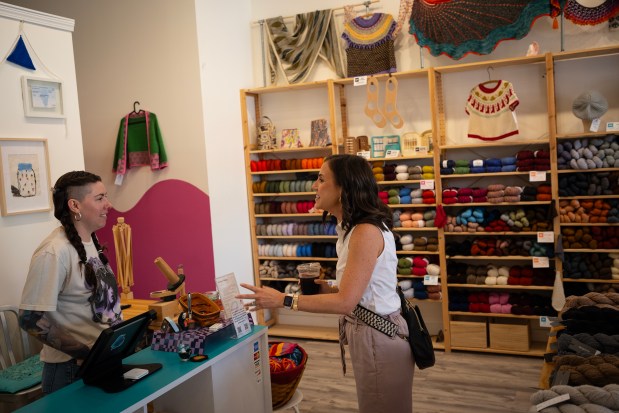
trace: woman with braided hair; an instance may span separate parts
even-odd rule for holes
[[[43,393],[48,394],[74,381],[78,368],[102,330],[121,321],[120,301],[116,280],[94,232],[105,226],[108,212],[112,206],[107,197],[106,189],[99,176],[85,171],[73,171],[65,174],[58,179],[53,189],[54,215],[62,225],[52,231],[41,243],[33,254],[20,305],[20,326],[44,344],[40,357],[44,363],[42,383]]]

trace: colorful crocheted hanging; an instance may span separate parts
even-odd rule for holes
[[[596,25],[608,21],[619,14],[619,0],[551,0],[552,6],[562,10],[565,18],[575,24],[583,26],[588,25]]]
[[[552,15],[552,6],[548,0],[514,0],[507,2],[500,0],[416,0],[413,4],[411,16],[409,33],[414,35],[419,46],[427,48],[433,56],[444,54],[454,59],[459,59],[466,55],[471,53],[483,55],[491,53],[500,41],[507,40],[517,40],[526,36],[536,19],[542,16]]]

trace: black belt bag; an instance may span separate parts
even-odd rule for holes
[[[398,325],[378,314],[362,306],[358,305],[354,308],[352,313],[355,317],[359,319],[369,326],[383,333],[392,338],[397,334],[398,330]]]

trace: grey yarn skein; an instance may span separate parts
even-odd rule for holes
[[[557,385],[548,390],[541,390],[533,394],[530,399],[533,406],[529,411],[536,412],[536,405],[564,394],[569,394],[570,398],[569,401],[543,409],[539,412],[544,413],[615,413],[619,412],[619,384],[609,384],[603,387],[599,387],[588,385],[583,385],[574,387],[566,385]]]

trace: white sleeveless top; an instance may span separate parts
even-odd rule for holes
[[[381,315],[387,315],[399,310],[401,306],[400,299],[396,291],[397,279],[397,259],[394,237],[392,231],[381,231],[384,239],[384,247],[382,252],[377,259],[370,281],[363,294],[359,304],[364,307]],[[347,262],[349,247],[349,241],[356,227],[355,226],[344,240],[344,230],[339,222],[336,228],[338,236],[336,247],[338,258],[336,269],[336,280],[338,285],[340,284]]]

